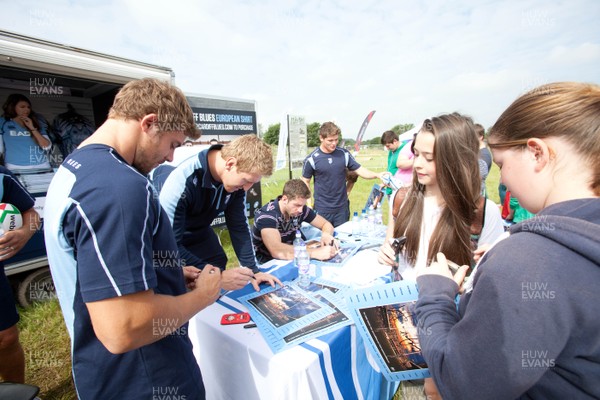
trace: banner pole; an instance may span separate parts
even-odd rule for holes
[[[289,122],[289,114],[286,115],[287,123],[287,131],[288,129],[287,136],[287,142],[288,156],[288,160],[289,178],[291,181],[292,177],[292,161],[291,156],[290,141]]]

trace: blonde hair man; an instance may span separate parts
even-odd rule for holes
[[[160,202],[167,213],[172,224],[179,250],[187,265],[197,267],[188,269],[196,274],[207,266],[217,266],[223,271],[222,288],[226,290],[234,290],[242,288],[250,281],[257,291],[261,282],[267,282],[273,286],[280,281],[272,275],[259,272],[251,240],[250,229],[245,212],[246,192],[265,175],[270,175],[273,170],[273,158],[270,146],[253,134],[240,136],[226,145],[216,144],[187,159],[175,168],[163,166],[153,172],[153,180],[156,187],[160,189]],[[223,212],[234,250],[242,267],[226,269],[228,259],[211,225],[214,219]]]

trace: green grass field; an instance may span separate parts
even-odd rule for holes
[[[70,343],[58,302],[54,300],[46,303],[42,303],[25,309],[20,308],[21,321],[19,325],[21,332],[21,342],[25,350],[26,366],[26,382],[42,387],[40,398],[47,400],[71,400],[76,398],[71,376]],[[262,180],[262,200],[263,204],[281,194],[282,189],[289,176],[288,170],[284,169],[275,172],[272,176]],[[384,149],[379,147],[372,149],[362,150],[357,157],[358,162],[369,169],[380,172],[386,170],[387,155]],[[360,211],[364,205],[373,185],[377,181],[359,178],[350,195],[351,212]],[[488,197],[498,203],[498,188],[499,172],[498,168],[494,165],[487,180]],[[218,230],[224,248],[229,258],[228,268],[239,265],[232,248],[227,230]],[[302,171],[296,169],[293,173],[293,178],[299,178]],[[384,222],[387,223],[387,213],[384,212]],[[399,398],[400,390],[395,399]]]

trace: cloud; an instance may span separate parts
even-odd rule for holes
[[[566,66],[573,65],[578,65],[595,63],[598,68],[598,62],[600,59],[600,44],[587,42],[576,46],[571,47],[563,46],[557,46],[552,49],[548,58],[549,62]]]
[[[540,84],[557,80],[599,81],[600,27],[596,20],[600,12],[600,2],[593,0],[553,1],[533,0],[511,1],[459,1],[445,4],[437,1],[407,2],[391,0],[363,2],[312,0],[297,2],[233,0],[184,0],[156,4],[136,0],[96,2],[86,1],[48,0],[43,3],[25,0],[4,4],[5,25],[9,30],[79,47],[170,67],[175,71],[177,84],[186,92],[257,100],[257,120],[265,127],[279,121],[286,110],[305,115],[307,122],[337,120],[345,135],[355,135],[367,113],[376,110],[365,137],[373,137],[399,123],[411,123],[439,113],[459,110],[471,115],[486,126],[491,125],[509,103],[521,93]]]

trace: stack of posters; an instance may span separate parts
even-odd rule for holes
[[[301,288],[293,281],[285,281],[283,287],[267,287],[258,292],[253,292],[239,297],[238,301],[245,305],[265,340],[274,353],[334,331],[354,323],[368,351],[387,380],[392,381],[421,379],[430,376],[420,347],[418,325],[414,310],[418,295],[416,282],[405,281],[382,284],[356,289],[356,283],[344,283],[337,279],[334,281],[321,277],[313,280],[307,288]],[[361,267],[367,270],[373,267],[365,268],[366,260]]]

